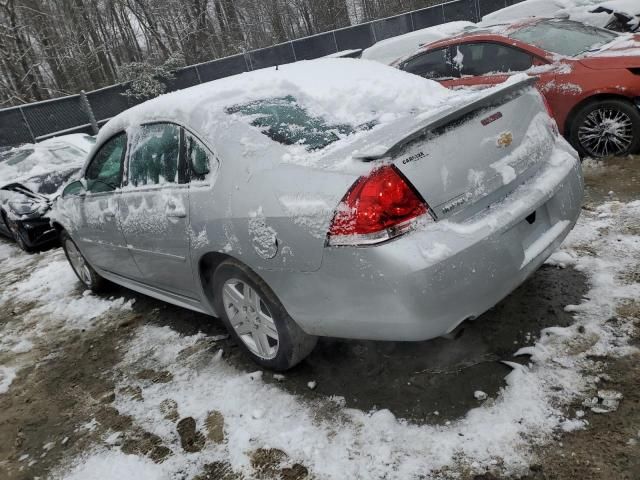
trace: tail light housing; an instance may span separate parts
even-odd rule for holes
[[[420,218],[429,212],[429,206],[397,168],[393,165],[387,165],[373,171],[368,175],[359,178],[343,198],[335,212],[328,234],[328,245],[371,245],[389,240],[412,230]]]

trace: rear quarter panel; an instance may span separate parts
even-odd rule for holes
[[[286,149],[251,127],[239,122],[231,122],[206,141],[219,159],[219,169],[208,181],[190,184],[190,237],[192,260],[196,266],[204,254],[211,252],[222,253],[238,259],[256,271],[264,270],[309,272],[320,268],[328,228],[336,206],[355,179],[354,175],[344,174],[283,162]]]

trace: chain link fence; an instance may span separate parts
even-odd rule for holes
[[[366,48],[381,40],[448,22],[462,20],[477,22],[487,14],[523,0],[456,0],[450,2],[391,17],[298,39],[241,54],[186,67],[174,72],[175,78],[167,82],[167,91],[172,91],[240,73],[302,60],[312,59],[347,50]],[[141,102],[124,94],[127,86],[120,84],[89,92],[0,110],[0,147],[40,141],[55,136],[70,133],[97,133],[97,129],[112,117]]]

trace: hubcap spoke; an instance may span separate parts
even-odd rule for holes
[[[590,113],[585,119],[583,123],[578,130],[578,138],[581,144],[588,153],[597,157],[605,157],[611,155],[617,155],[627,153],[633,141],[633,123],[631,119],[625,112],[605,107],[602,107]]]
[[[269,344],[267,337],[264,333],[257,329],[253,335],[254,340],[256,344],[257,348],[261,355],[265,356],[269,354],[271,347]]]
[[[230,303],[239,309],[244,303],[245,299],[242,293],[238,291],[235,285],[226,284],[223,289],[223,293],[225,304]]]
[[[277,354],[279,346],[279,335],[274,321],[266,305],[262,300],[259,293],[244,281],[232,278],[225,282],[222,291],[224,308],[230,323],[241,340],[252,353],[264,359],[274,358]]]
[[[260,310],[260,298],[256,292],[248,285],[245,284],[245,297],[246,307],[253,308],[256,312]]]
[[[260,313],[259,318],[260,316],[260,322],[262,329],[266,335],[274,339],[278,340],[278,333],[275,324],[271,318],[264,313]]]

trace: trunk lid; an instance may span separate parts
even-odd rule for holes
[[[467,218],[506,196],[535,173],[551,152],[556,134],[541,97],[534,86],[536,79],[531,78],[518,81],[492,89],[484,96],[460,108],[439,115],[414,128],[409,135],[401,136],[384,152],[379,149],[371,154],[359,153],[362,159],[389,158],[429,204],[436,219],[451,217]]]

